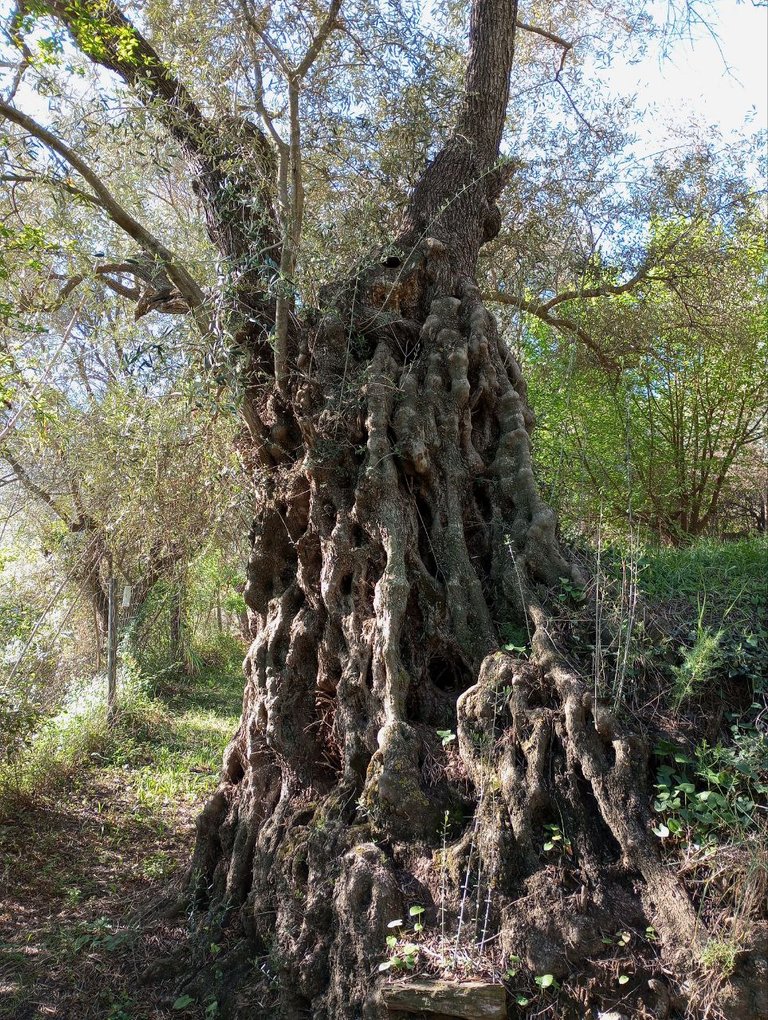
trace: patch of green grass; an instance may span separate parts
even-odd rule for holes
[[[710,939],[701,951],[700,961],[705,970],[717,973],[721,978],[728,979],[735,969],[737,956],[742,947],[733,939]]]
[[[707,606],[714,612],[722,613],[730,606],[753,611],[766,607],[768,598],[765,580],[768,569],[768,540],[760,537],[733,542],[701,541],[691,546],[678,548],[646,548],[640,560],[640,584],[647,598],[654,600],[685,599],[696,607],[706,597]]]
[[[0,764],[0,802],[20,797],[28,799],[82,775],[84,769],[99,768],[105,775],[118,773],[123,784],[131,787],[138,805],[151,810],[171,802],[197,802],[215,780],[223,751],[237,726],[242,698],[241,647],[233,641],[227,648],[229,658],[204,667],[194,676],[173,672],[158,679],[141,675],[129,659],[118,680],[118,709],[113,725],[108,726],[102,679],[82,683],[72,691],[66,704],[56,716],[46,720],[21,754]]]
[[[622,603],[614,612],[623,627],[630,614],[624,600],[627,574],[635,575],[642,606],[648,608],[654,626],[647,637],[642,617],[634,624],[628,661],[628,675],[655,675],[667,689],[669,706],[674,713],[717,691],[720,684],[744,691],[742,700],[763,694],[768,673],[768,630],[764,624],[768,616],[768,540],[758,537],[735,542],[701,541],[687,548],[645,547],[636,559],[614,548],[604,554],[602,561],[608,583],[606,591],[622,592]]]

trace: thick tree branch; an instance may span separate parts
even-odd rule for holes
[[[186,88],[169,70],[154,48],[110,0],[88,0],[75,4],[62,0],[44,0],[35,10],[43,9],[66,25],[80,49],[93,61],[114,72],[136,91],[146,104],[155,104],[157,114],[184,147],[205,159],[210,155],[202,140],[211,127]]]
[[[473,0],[470,18],[470,44],[463,102],[455,132],[465,138],[480,156],[481,170],[487,170],[497,159],[508,106],[510,75],[513,60],[517,6],[517,0]]]
[[[196,188],[205,208],[209,235],[227,261],[240,304],[247,306],[249,319],[269,320],[273,312],[267,292],[274,262],[279,258],[280,240],[272,204],[273,154],[264,134],[254,125],[238,117],[211,119],[205,116],[185,86],[172,73],[143,35],[136,29],[112,0],[81,0],[76,5],[64,0],[42,0],[36,11],[44,10],[60,20],[70,31],[77,45],[90,59],[120,76],[168,129],[193,166]]]
[[[453,134],[415,186],[398,243],[406,250],[417,246],[424,237],[431,236],[444,243],[447,251],[438,288],[454,290],[457,278],[474,278],[479,248],[498,233],[501,217],[496,201],[509,175],[509,167],[499,164],[499,150],[507,113],[510,76],[513,61],[517,0],[473,0],[470,18],[470,44],[463,99]]]
[[[559,316],[553,316],[548,309],[540,303],[517,297],[509,292],[496,290],[484,294],[484,299],[490,302],[496,302],[514,307],[519,310],[534,316],[547,325],[557,330],[571,335],[577,338],[586,348],[590,350],[602,367],[610,374],[615,374],[618,370],[618,365],[600,346],[587,330],[570,318]]]

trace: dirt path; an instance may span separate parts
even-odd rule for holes
[[[217,780],[221,751],[237,723],[242,688],[239,673],[230,669],[222,674],[209,673],[153,700],[151,708],[116,738],[108,753],[47,794],[0,807],[0,1017],[4,1020],[153,1020],[217,1016],[216,1001],[180,1005],[173,991],[173,975],[147,986],[141,979],[154,964],[185,947],[190,920],[182,909],[158,914],[157,905],[178,902],[191,855],[196,815]]]

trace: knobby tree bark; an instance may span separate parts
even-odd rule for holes
[[[454,133],[414,190],[404,229],[381,263],[361,264],[355,277],[326,288],[323,312],[288,319],[276,377],[272,345],[277,313],[265,279],[263,253],[280,256],[264,135],[242,120],[213,125],[148,44],[110,3],[45,3],[93,58],[118,73],[157,111],[188,157],[211,233],[230,275],[210,327],[228,329],[248,366],[243,404],[260,510],[252,526],[246,593],[255,638],[247,654],[242,721],[226,753],[221,784],[200,817],[194,867],[198,900],[211,912],[236,912],[256,953],[272,952],[277,998],[267,1015],[344,1019],[385,1015],[377,965],[386,955],[387,924],[418,902],[428,925],[452,917],[451,932],[498,947],[500,957],[519,957],[536,973],[560,977],[601,951],[603,933],[654,926],[671,972],[682,973],[707,937],[682,886],[660,859],[649,816],[648,748],[601,705],[556,649],[547,629],[546,588],[581,577],[557,541],[555,517],[537,492],[531,465],[531,421],[521,369],[505,348],[475,280],[478,251],[499,229],[498,197],[507,173],[499,154],[514,50],[515,0],[473,0],[464,101]],[[757,1015],[758,961],[750,960],[722,994],[732,1017]],[[567,832],[572,853],[554,869],[542,848],[547,824]],[[501,650],[501,632],[511,625],[529,634],[532,652],[527,660]],[[665,991],[652,985],[637,993],[662,1010]],[[437,730],[457,733],[457,750],[444,748]]]

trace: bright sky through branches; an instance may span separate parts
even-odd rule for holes
[[[614,93],[638,95],[638,106],[648,109],[639,132],[640,148],[649,149],[661,144],[693,118],[700,124],[719,125],[725,136],[745,128],[752,130],[768,127],[768,7],[734,0],[715,0],[700,12],[708,23],[694,25],[688,38],[679,39],[670,47],[665,60],[658,45],[650,46],[643,60],[634,65],[616,59],[611,67],[597,72]],[[657,20],[663,21],[665,3],[653,3],[653,11]]]

